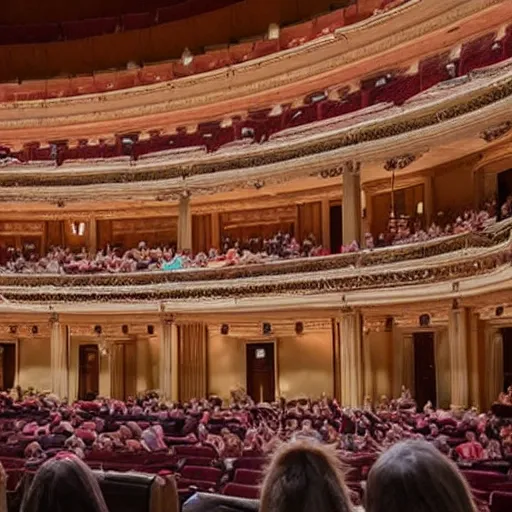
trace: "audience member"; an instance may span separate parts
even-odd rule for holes
[[[350,512],[352,508],[348,490],[345,484],[339,460],[335,452],[317,442],[307,441],[296,441],[281,446],[275,454],[267,471],[262,490],[260,512]]]
[[[399,443],[390,448],[379,458],[370,471],[367,482],[365,503],[366,512],[477,512],[468,487],[464,479],[455,465],[428,442],[414,440]]]
[[[108,512],[108,510],[96,478],[86,464],[73,455],[65,454],[62,456],[58,456],[42,465],[37,472],[22,502],[21,512]]]

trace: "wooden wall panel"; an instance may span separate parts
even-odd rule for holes
[[[99,220],[97,223],[97,235],[98,249],[104,249],[107,245],[112,244],[112,220]]]
[[[418,203],[423,202],[423,211],[425,212],[425,193],[423,184],[419,184],[414,186],[401,189],[395,190],[395,213],[397,216],[404,215],[408,216],[413,221],[417,216],[417,209]],[[371,208],[372,214],[370,229],[374,237],[387,231],[391,211],[392,207],[391,192],[388,191],[371,197],[372,204]],[[424,214],[420,219],[424,228],[424,219],[425,215]]]
[[[299,209],[298,213],[299,223],[298,237],[302,241],[311,234],[315,237],[317,243],[322,243],[322,205],[320,201],[308,203],[299,205]]]
[[[110,242],[114,245],[120,246],[124,249],[130,249],[138,246],[142,240],[150,247],[161,246],[175,246],[177,239],[177,217],[162,217],[158,218],[150,218],[111,220]],[[100,221],[100,236],[99,240],[103,242],[102,235],[102,221]]]
[[[228,236],[232,239],[245,241],[254,238],[268,238],[273,236],[278,232],[289,233],[295,235],[296,228],[295,224],[296,218],[296,211],[295,204],[283,207],[254,210],[242,210],[220,214],[220,227],[222,236]]]
[[[193,215],[192,220],[192,247],[194,254],[201,252],[207,253],[212,246],[212,225],[210,213],[205,215]]]
[[[204,397],[208,395],[207,339],[207,328],[205,324],[198,323],[179,326],[179,400],[185,401],[195,398]]]

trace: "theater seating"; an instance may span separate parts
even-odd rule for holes
[[[233,480],[234,483],[252,486],[256,486],[260,485],[263,479],[263,472],[249,469],[236,469]]]
[[[496,491],[491,494],[490,499],[490,512],[510,512],[512,509],[512,492],[506,492]]]
[[[248,499],[259,499],[259,488],[255,486],[250,485],[246,485],[235,483],[229,482],[224,488],[222,492],[224,495],[229,496],[238,497]]]
[[[179,508],[176,484],[174,478],[170,475],[163,477],[138,473],[124,473],[95,471],[101,489],[110,512],[178,512]]]

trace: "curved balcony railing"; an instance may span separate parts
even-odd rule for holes
[[[262,110],[249,115],[245,120],[233,119],[230,126],[223,126],[222,120],[216,119],[200,124],[194,133],[181,132],[163,135],[158,130],[150,131],[150,136],[144,140],[137,135],[118,135],[116,143],[101,142],[97,144],[91,144],[85,139],[79,141],[78,145],[73,147],[65,143],[57,143],[53,149],[43,141],[29,144],[21,151],[12,152],[8,147],[3,150],[12,158],[22,163],[55,161],[59,166],[66,162],[72,165],[78,165],[83,161],[102,161],[114,163],[124,158],[133,162],[159,156],[165,156],[166,151],[176,154],[181,150],[196,148],[204,152],[211,152],[237,145],[247,146],[246,141],[260,143],[270,139],[277,140],[305,135],[309,130],[328,127],[330,121],[342,116],[356,115],[364,110],[382,103],[400,105],[435,85],[453,78],[465,76],[473,70],[498,63],[512,57],[512,24],[503,39],[496,41],[496,34],[491,33],[466,43],[462,46],[460,58],[453,61],[446,52],[421,60],[417,73],[411,75],[391,71],[370,82],[362,80],[360,89],[350,93],[341,87],[339,91],[340,99],[330,99],[325,93],[312,94],[305,98],[303,107],[284,108],[278,113]],[[9,86],[4,86],[3,99],[16,98],[8,90]],[[129,146],[124,145],[122,140],[130,140]],[[2,86],[0,86],[0,98],[2,98]]]
[[[0,274],[0,295],[4,301],[33,303],[155,301],[199,299],[232,299],[273,295],[303,295],[323,293],[341,293],[354,290],[389,289],[407,285],[427,285],[481,276],[497,270],[504,265],[509,265],[512,257],[512,242],[509,235],[512,227],[512,220],[507,220],[480,234],[463,234],[422,243],[327,257],[278,261],[273,263],[209,269],[192,269],[169,272],[162,271],[121,274],[74,275]]]

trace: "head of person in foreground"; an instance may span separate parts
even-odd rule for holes
[[[282,445],[274,455],[266,473],[262,488],[260,512],[347,512],[352,511],[352,506],[347,488],[345,484],[340,462],[333,450],[315,441],[301,440]]]
[[[39,468],[23,500],[21,512],[108,512],[102,493],[96,478],[88,466],[74,455],[67,454],[64,458],[57,457],[48,461]]]
[[[365,506],[366,512],[476,512],[476,508],[472,499],[469,488],[462,475],[454,463],[441,453],[431,444],[425,441],[406,441],[393,446],[380,457],[370,471],[366,487],[365,500]]]

